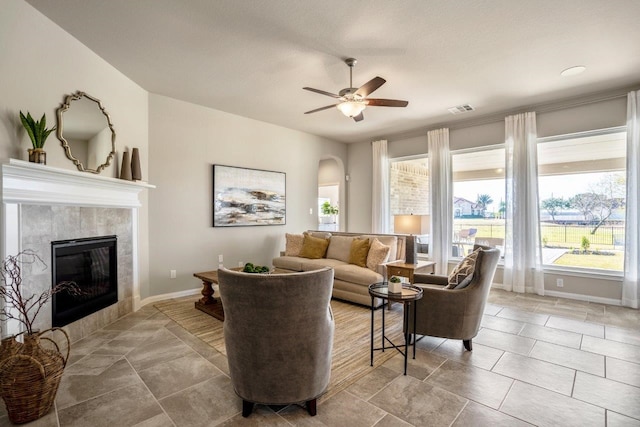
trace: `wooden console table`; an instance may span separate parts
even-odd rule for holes
[[[218,284],[218,271],[215,270],[197,273],[194,273],[194,276],[202,281],[203,288],[201,292],[203,296],[202,298],[195,302],[195,308],[216,318],[224,322],[224,311],[222,301],[218,298],[214,298],[214,293],[213,284]],[[291,271],[276,268],[270,273],[281,274],[290,273]],[[237,271],[242,269],[241,267],[231,268]]]
[[[208,314],[224,322],[224,310],[220,299],[214,297],[213,283],[218,284],[218,271],[216,270],[198,273],[194,273],[195,278],[202,280],[203,288],[201,292],[203,296],[201,299],[195,302],[195,308]]]
[[[432,261],[418,261],[417,264],[408,264],[402,261],[397,261],[386,264],[387,270],[387,280],[391,278],[391,276],[402,276],[408,278],[410,284],[414,284],[414,273],[428,273],[435,274],[435,267],[436,263]]]

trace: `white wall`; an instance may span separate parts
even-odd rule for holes
[[[537,114],[537,129],[539,137],[543,137],[626,125],[626,96],[612,99],[563,108],[555,108],[551,111],[544,111]],[[370,142],[362,142],[348,146],[349,170],[352,178],[349,184],[349,231],[371,232],[371,196],[372,150]],[[588,295],[601,302],[619,300],[621,296],[621,279],[606,277],[596,278],[585,275],[571,276],[561,273],[545,273],[545,290],[550,291],[559,291],[555,284],[557,277],[564,277],[563,293],[581,296]],[[452,123],[450,131],[450,149],[456,150],[504,143],[504,120],[498,120],[467,126]],[[390,158],[418,155],[427,153],[426,129],[423,135],[415,136],[399,139],[388,138],[388,150]],[[502,280],[502,272],[498,271],[495,278],[498,283]]]
[[[218,268],[218,254],[223,254],[225,267],[235,267],[239,261],[270,265],[272,258],[284,249],[284,236],[286,232],[294,233],[317,228],[318,168],[321,160],[328,157],[339,158],[346,164],[347,150],[344,144],[281,127],[199,106],[158,95],[151,94],[149,98],[150,158],[150,181],[158,187],[150,193],[151,259],[150,279],[153,288],[147,290],[148,296],[197,288],[201,283],[193,277],[193,273]],[[212,227],[212,164],[217,164],[286,172],[287,210],[286,226]],[[177,269],[177,279],[170,279],[169,271]]]
[[[147,180],[148,118],[148,93],[25,2],[21,0],[0,0],[0,159],[14,158],[27,160],[27,149],[32,146],[19,120],[19,111],[28,111],[39,119],[46,112],[48,128],[56,124],[56,110],[64,100],[65,95],[81,90],[101,100],[110,114],[117,133],[116,145],[120,154],[126,146],[140,148],[143,168],[143,179]],[[139,210],[140,261],[138,266],[140,283],[148,284],[148,231],[146,195],[143,195],[143,207]],[[66,169],[78,170],[67,158],[54,132],[48,138],[45,147],[48,165]],[[107,176],[116,176],[117,166],[113,165],[101,173]]]

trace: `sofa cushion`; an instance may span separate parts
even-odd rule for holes
[[[302,247],[299,256],[304,258],[317,259],[322,258],[325,256],[329,242],[327,239],[314,237],[308,234],[305,234]]]
[[[373,271],[377,271],[377,266],[388,261],[390,251],[390,247],[382,244],[378,238],[373,238],[369,250],[367,257],[366,266]]]
[[[454,269],[449,276],[448,281],[448,285],[444,288],[449,289],[462,289],[469,285],[473,277],[480,248],[478,248],[470,254],[465,257]]]
[[[347,265],[342,261],[336,260],[328,258],[318,259],[309,259],[303,258],[301,263],[301,267],[302,271],[309,271],[319,269],[325,267],[329,267],[334,268],[338,266]]]
[[[278,268],[295,271],[302,271],[302,262],[308,260],[305,258],[290,256],[281,256],[273,259],[272,263],[275,268]]]
[[[362,238],[367,238],[371,239],[376,238],[384,245],[389,246],[390,249],[388,261],[393,261],[397,260],[398,250],[398,240],[397,236],[377,235],[363,235]]]
[[[303,234],[295,234],[285,233],[286,242],[285,251],[285,256],[299,256],[303,244],[304,236]]]
[[[348,263],[356,265],[360,267],[366,268],[367,257],[369,250],[369,239],[356,238],[352,241],[350,251],[349,259]]]
[[[383,280],[383,276],[366,268],[359,267],[353,264],[347,264],[343,265],[334,266],[335,278],[342,281],[354,283],[367,286],[373,283],[382,282]]]
[[[350,255],[351,245],[355,237],[349,236],[332,236],[330,240],[328,249],[327,250],[326,258],[334,259],[342,261],[348,264]]]

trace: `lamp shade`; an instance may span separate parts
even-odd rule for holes
[[[422,234],[423,229],[422,225],[423,215],[394,215],[394,232],[400,234],[413,234],[418,235]]]

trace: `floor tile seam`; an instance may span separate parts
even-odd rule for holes
[[[385,385],[380,389],[366,399],[364,399],[360,398],[360,399],[365,401],[377,407],[377,406],[370,402],[372,399],[383,391],[390,386],[390,384],[400,377],[404,375],[388,368],[386,368],[397,374],[394,378],[387,382],[387,384]],[[375,368],[377,369],[383,366],[384,366],[384,364],[377,367]],[[345,391],[349,392],[348,391],[345,387]]]
[[[419,381],[426,383],[428,379],[434,375],[446,362],[450,361],[454,363],[460,363],[445,357],[443,361],[430,373],[422,380]]]
[[[214,364],[207,359],[194,348],[190,344],[179,337],[165,327],[166,330],[173,335],[180,341],[188,347],[191,352],[196,355],[210,365],[222,375],[227,375],[223,371]],[[187,354],[178,357],[162,363],[166,363],[169,362],[174,361],[183,357],[187,356]],[[154,365],[144,369],[140,370],[140,372],[150,369],[158,365]],[[211,348],[215,350],[212,346]]]
[[[635,363],[638,364],[633,360],[637,360],[638,359],[630,360],[629,359],[634,357],[627,358],[627,359],[612,355],[598,352],[596,351],[590,351],[582,348],[582,343],[581,346],[580,350],[583,351],[595,354],[602,355],[606,357],[612,357],[612,358],[624,361],[631,363]],[[605,350],[601,350],[603,351],[607,351],[606,348]],[[620,343],[623,344],[625,343]]]
[[[605,333],[605,338],[602,339],[604,339],[611,342],[625,344],[640,348],[640,342],[637,344],[630,342],[623,341],[609,338],[606,338],[606,334]]]
[[[381,423],[383,419],[388,415],[394,416],[395,417],[395,415],[389,413],[385,411],[384,410],[385,414],[381,416],[381,418],[374,422],[371,426],[372,427],[374,427]],[[397,417],[396,418],[400,419],[401,418]],[[370,403],[369,401],[368,403]],[[404,421],[403,419],[402,421]]]
[[[571,349],[578,350],[580,350],[580,348],[562,344],[560,343],[544,340],[546,339],[536,337],[532,337],[518,334],[518,336],[519,336],[532,339],[536,341],[536,343],[539,341],[544,343],[556,345]],[[582,334],[577,334],[576,332],[577,335],[581,335],[580,340],[580,344],[582,341]]]
[[[175,395],[179,393],[182,393],[199,385],[212,380],[221,376],[226,376],[222,373],[211,377],[210,377],[196,383],[167,395],[160,398],[159,399],[154,396],[154,398],[160,403],[161,407],[163,405],[159,402],[161,401],[174,396]],[[146,382],[145,385],[146,387]]]
[[[86,399],[75,402],[67,406],[58,406],[59,410],[66,410],[72,408],[76,406],[104,396],[114,392],[120,390],[137,385],[137,382],[132,384],[128,384],[120,386],[100,394],[90,397]],[[140,380],[142,384],[146,387],[143,381]]]
[[[512,390],[518,380],[511,378],[512,381],[499,406],[498,407],[497,411],[504,413],[502,410],[503,407],[505,402]]]
[[[555,365],[556,366],[569,369],[580,372],[586,373],[602,378],[607,378],[603,375],[601,375],[595,374],[591,372],[585,371],[576,367],[564,365],[561,364],[556,362],[544,359],[539,358],[532,355],[527,355],[528,358],[544,362]],[[603,363],[604,365],[604,360]]]
[[[556,393],[571,397],[571,395],[567,395],[564,393],[546,387],[539,384],[530,383],[522,378],[518,378],[512,377],[506,374],[498,372],[492,370],[493,373],[500,375],[513,380],[518,381],[545,389],[546,390],[552,391]],[[561,368],[566,369],[573,371],[572,391],[573,389],[573,384],[575,381],[577,369],[567,367],[550,362],[538,359],[528,356],[523,356],[517,353],[510,353],[514,355],[528,358],[542,362],[554,365]],[[590,375],[597,376],[589,373]],[[601,378],[605,377],[598,377]]]
[[[541,325],[552,329],[553,329],[562,331],[575,333],[580,334],[584,336],[585,335],[590,336],[596,338],[604,339],[602,337],[583,332],[578,332],[574,330],[571,330],[559,327],[550,326],[545,324],[546,325]],[[588,322],[584,322],[582,323],[586,323]]]
[[[345,393],[350,395],[355,399],[359,400],[378,409],[384,413],[381,419],[387,415],[391,415],[395,416],[384,409],[380,407],[374,403],[370,401],[373,397],[373,396],[366,400],[352,393],[347,389],[341,390],[341,393]],[[391,383],[395,381],[400,377],[405,375],[401,374],[395,378],[391,381],[376,394],[388,387]],[[410,423],[409,422],[396,416],[398,418],[405,422]],[[413,377],[412,377],[410,377],[418,381],[421,381]],[[327,402],[329,400],[324,400],[323,404]],[[376,423],[380,422],[379,419]],[[332,396],[335,397],[336,395]]]
[[[460,410],[456,415],[449,425],[449,427],[453,426],[454,422],[455,423],[462,413],[470,403],[471,401],[472,400],[468,399],[467,400]]]
[[[103,370],[100,374],[93,375],[91,374],[81,374],[83,373],[75,374],[72,373],[68,375],[88,375],[97,376],[101,374],[105,371],[109,369],[118,362],[124,358],[124,355],[106,355],[107,356],[119,356],[119,358],[115,361],[105,368]],[[82,358],[90,356],[97,355],[93,353],[92,353]],[[105,356],[105,355],[97,354],[98,357],[99,356]],[[78,361],[78,362],[82,360],[82,359]],[[65,369],[67,368],[65,365]]]
[[[158,406],[164,414],[165,414],[175,427],[177,427],[177,425],[171,416],[166,412],[165,408],[161,405],[159,401],[153,393],[139,374],[135,369],[129,360],[125,358],[125,359],[135,373],[135,374],[153,399]]]
[[[209,349],[210,349],[223,356],[226,358],[227,356],[201,339],[182,327],[182,326],[175,322],[174,323],[179,327],[183,329],[183,330],[194,338],[198,340]],[[186,341],[176,334],[171,330],[165,326],[164,327],[166,330],[202,357],[204,357],[190,342]],[[216,365],[211,364],[218,369]]]
[[[548,321],[548,320],[549,319],[545,320],[544,324],[536,323],[522,319],[513,318],[507,317],[499,317],[497,318],[510,320],[512,321],[519,322],[525,324],[528,324],[540,326],[545,326]],[[539,313],[533,313],[536,314],[541,314]],[[549,316],[550,318],[550,315],[546,315]],[[523,326],[524,327],[526,325],[523,325]]]
[[[617,409],[610,408],[591,402],[581,399],[572,395],[571,398],[579,402],[590,405],[597,408],[603,409],[605,412],[605,419],[606,417],[606,411],[610,411],[633,419],[636,420],[640,421],[640,418],[624,413]]]

